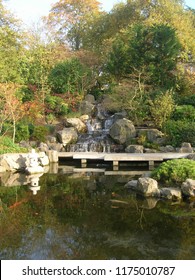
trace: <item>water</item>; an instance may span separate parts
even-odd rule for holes
[[[0,259],[7,259],[71,259],[75,260],[90,259],[104,260],[141,259],[195,259],[195,215],[193,203],[183,202],[179,204],[160,200],[138,198],[123,187],[128,180],[138,177],[144,171],[134,170],[114,172],[107,166],[93,166],[87,169],[82,169],[78,166],[60,166],[51,168],[49,172],[39,177],[37,183],[39,187],[35,195],[33,195],[33,187],[28,184],[33,180],[21,174],[11,178],[7,173],[1,178],[0,195],[1,200],[0,225]],[[12,186],[18,182],[21,186]],[[8,181],[10,186],[4,186]]]

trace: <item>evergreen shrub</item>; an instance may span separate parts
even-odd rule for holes
[[[169,160],[166,162],[164,162],[157,167],[157,168],[152,171],[152,177],[157,180],[163,183],[168,184],[183,183],[186,179],[190,178],[191,179],[195,179],[195,161],[189,160],[190,159],[185,159],[181,158],[183,159],[177,159]]]

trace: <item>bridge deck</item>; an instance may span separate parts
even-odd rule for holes
[[[190,154],[188,153],[145,153],[141,154],[133,153],[109,153],[87,152],[59,152],[58,156],[60,160],[61,159],[71,158],[77,160],[81,160],[81,164],[85,165],[86,163],[87,165],[87,160],[103,161],[108,162],[113,162],[113,166],[118,166],[120,161],[121,162],[148,162],[150,166],[154,165],[154,162],[161,162],[165,160],[172,159],[185,158]]]

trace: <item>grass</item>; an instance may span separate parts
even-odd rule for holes
[[[14,144],[12,141],[12,139],[6,136],[0,136],[0,154],[11,153],[15,153],[28,152],[28,149],[20,147],[18,144]]]

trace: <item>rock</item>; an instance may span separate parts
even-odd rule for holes
[[[138,138],[139,136],[144,135],[146,136],[146,140],[152,143],[155,143],[161,145],[164,143],[165,143],[166,139],[164,134],[160,131],[157,129],[138,129],[136,130]]]
[[[50,143],[52,144],[48,144],[50,150],[53,150],[59,152],[63,151],[63,146],[64,148],[63,144],[59,143]]]
[[[43,152],[47,153],[49,149],[48,145],[45,143],[41,142],[38,148],[38,150],[41,152]]]
[[[144,148],[144,153],[158,153],[158,151],[156,149]]]
[[[187,159],[194,160],[195,160],[195,154],[191,154],[187,156]]]
[[[56,136],[57,136],[58,141],[64,145],[70,144],[72,143],[76,143],[78,139],[78,135],[75,129],[75,128],[70,127],[72,128],[64,128],[63,130],[59,131],[58,131]]]
[[[184,144],[183,142],[180,149],[178,149],[178,152],[183,153],[193,153],[193,148],[192,148],[190,143],[188,143],[184,142]]]
[[[1,155],[0,160],[0,165],[2,166],[3,170],[8,171],[14,171],[25,170],[25,169],[27,165],[27,160],[28,154],[19,153],[19,154],[14,153],[12,154],[7,154]]]
[[[136,192],[136,193],[141,195],[145,197],[151,196],[152,197],[159,197],[160,195],[160,191],[158,187],[158,182],[155,180],[151,178],[146,177],[142,177],[137,180],[132,180],[127,183],[124,187]]]
[[[47,137],[47,142],[46,140],[47,145],[51,144],[56,143],[56,137],[50,135],[48,136]]]
[[[32,148],[29,142],[27,141],[22,140],[21,142],[20,140],[19,146],[24,148],[31,149],[32,149]]]
[[[80,120],[85,123],[89,120],[90,116],[89,118],[89,115],[82,115],[81,117],[80,115]]]
[[[161,197],[164,198],[172,200],[180,200],[182,198],[182,194],[180,189],[178,188],[161,188],[160,191]]]
[[[164,147],[160,147],[159,150],[162,152],[168,153],[171,152],[175,152],[175,148],[173,146],[169,145],[168,145]]]
[[[81,114],[88,115],[92,115],[94,111],[95,107],[94,104],[91,103],[87,101],[82,101],[80,104],[79,111],[80,109]]]
[[[125,185],[125,186],[123,187],[128,188],[132,190],[136,190],[138,181],[136,180],[132,180],[130,181],[126,184]]]
[[[65,126],[68,127],[74,127],[79,133],[86,132],[87,128],[85,123],[84,123],[78,118],[68,118],[66,119],[65,120]]]
[[[188,196],[193,197],[195,196],[195,180],[189,179],[186,180],[186,181],[182,183],[181,188],[181,190],[184,196]]]
[[[95,97],[93,95],[89,94],[87,94],[84,99],[86,101],[92,104],[95,104],[96,100],[95,102]]]
[[[119,144],[124,144],[130,142],[131,139],[135,137],[136,133],[135,128],[132,122],[131,121],[124,118],[118,120],[110,127],[109,134],[113,140],[114,140]]]
[[[140,194],[147,197],[147,196],[151,196],[158,197],[160,196],[160,191],[158,187],[158,183],[155,179],[145,177],[147,178],[142,177],[144,178],[139,178],[138,181],[137,186],[135,191]]]
[[[129,145],[125,150],[125,152],[130,153],[143,153],[143,146],[141,145]]]
[[[0,165],[0,173],[6,172],[6,168],[5,167]]]
[[[41,166],[45,166],[49,165],[49,159],[45,152],[40,152],[38,156],[38,159],[41,165]]]
[[[58,152],[53,150],[49,150],[47,153],[49,160],[50,163],[57,163],[58,161]]]

